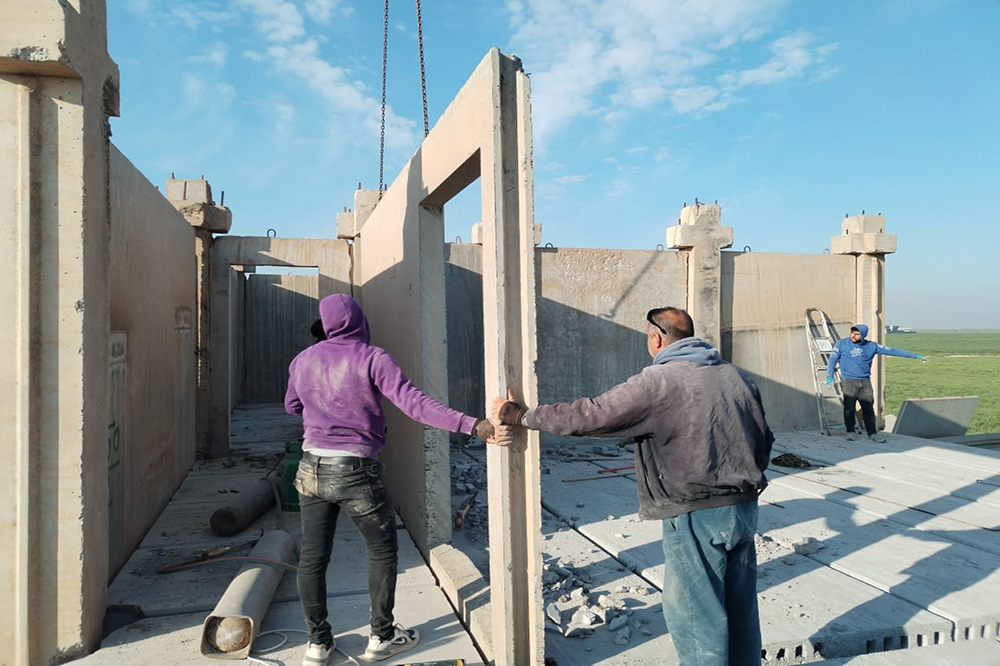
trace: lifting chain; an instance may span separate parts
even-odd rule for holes
[[[425,138],[429,133],[428,112],[426,88],[424,52],[422,32],[421,7],[421,0],[416,0],[416,15],[419,56],[421,88],[424,129]]]
[[[389,19],[389,0],[385,0],[384,7],[383,43],[382,66],[382,85],[381,108],[380,144],[379,167],[379,200],[381,200],[384,188],[384,168],[385,134],[386,98],[387,62]]]

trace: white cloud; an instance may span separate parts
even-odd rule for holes
[[[304,6],[307,14],[313,20],[324,24],[328,22],[339,5],[339,0],[305,0]]]
[[[336,109],[350,114],[354,122],[359,121],[370,133],[378,135],[380,128],[381,100],[367,94],[364,84],[351,78],[347,70],[323,60],[318,54],[318,42],[311,38],[300,43],[270,46],[267,50],[267,55],[272,65],[278,70],[295,75],[332,105]],[[391,148],[412,149],[416,144],[415,123],[411,120],[397,116],[390,108],[386,108],[386,145]]]
[[[737,92],[744,87],[771,85],[813,76],[837,45],[821,44],[806,32],[778,35],[771,44],[768,60],[741,68],[756,42],[773,32],[781,11],[791,0],[699,0],[695,2],[664,2],[660,0],[579,0],[570,4],[562,0],[507,0],[506,7],[513,31],[511,47],[532,74],[533,127],[539,144],[577,117],[598,115],[616,121],[634,111],[652,108],[668,100],[676,112],[700,114],[723,109],[741,100]],[[719,78],[719,67],[724,63],[737,63],[729,70]]]
[[[280,43],[288,42],[306,35],[302,16],[295,4],[286,0],[236,0],[235,5],[244,8],[253,12],[257,20],[256,27],[269,41]]]
[[[228,55],[228,47],[223,43],[218,42],[213,44],[201,54],[188,57],[189,62],[204,63],[217,66],[221,66],[226,63]]]

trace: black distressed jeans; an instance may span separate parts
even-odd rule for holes
[[[858,380],[848,379],[841,379],[841,387],[843,395],[844,417],[845,428],[847,432],[855,431],[855,416],[856,404],[860,403],[864,425],[868,435],[874,435],[877,431],[876,423],[873,405],[874,401],[873,387],[869,379]]]
[[[398,546],[395,514],[386,487],[381,462],[365,458],[345,457],[323,458],[306,453],[300,462],[295,484],[300,496],[300,510],[302,525],[302,539],[297,581],[300,598],[311,642],[328,645],[333,639],[332,630],[328,621],[326,573],[331,557],[338,516],[342,508],[351,519],[366,543],[369,558],[368,579],[371,608],[371,634],[384,638],[393,635],[393,613],[397,578]]]

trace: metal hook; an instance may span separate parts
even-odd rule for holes
[[[554,246],[551,242],[547,242],[544,246],[546,248],[554,248]]]
[[[658,243],[655,248],[656,251],[662,251],[665,249],[663,244],[662,243]]]
[[[743,249],[744,252],[750,252],[752,251],[750,246],[749,245],[745,245]]]
[[[460,236],[456,236],[455,243],[461,243],[463,242],[461,236],[459,235]]]
[[[830,255],[831,253],[830,249],[829,248],[825,248],[823,251],[823,254],[826,255]]]
[[[270,238],[276,237],[276,230],[272,228],[269,228],[266,233],[266,236]]]

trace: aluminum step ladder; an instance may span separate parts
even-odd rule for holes
[[[812,307],[805,310],[807,342],[811,365],[820,426],[823,435],[845,434],[845,427],[843,421],[843,404],[839,368],[835,369],[833,383],[826,385],[827,367],[837,339],[831,321],[825,312],[818,308]]]

